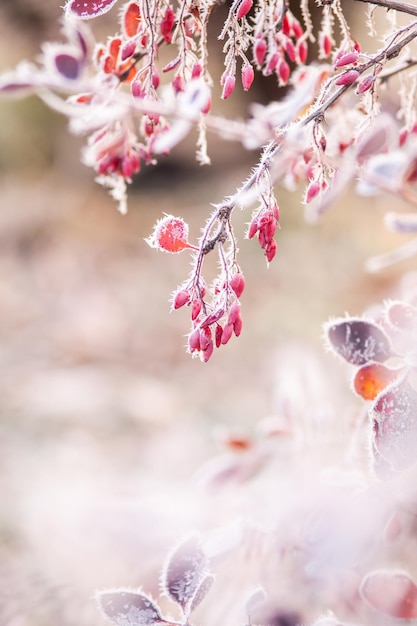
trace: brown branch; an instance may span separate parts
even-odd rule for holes
[[[352,0],[355,1],[363,2],[363,3],[376,5],[385,8],[389,10],[394,10],[412,15],[417,17],[417,7],[407,3],[396,0]]]

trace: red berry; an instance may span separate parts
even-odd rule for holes
[[[152,235],[147,241],[152,247],[156,247],[162,250],[173,253],[177,253],[185,249],[197,249],[188,242],[188,226],[182,218],[166,215],[167,216],[157,222]]]
[[[174,297],[173,304],[174,309],[176,309],[180,308],[189,302],[190,298],[190,294],[189,294],[188,290],[181,290],[176,293]]]

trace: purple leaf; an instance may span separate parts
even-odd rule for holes
[[[106,618],[115,626],[151,626],[165,621],[162,616],[158,606],[145,594],[128,590],[121,589],[99,592],[95,595],[100,608]]]
[[[373,420],[374,438],[374,444],[376,449],[380,454],[391,466],[393,470],[400,471],[405,469],[417,462],[417,393],[406,379],[400,379],[389,385],[377,398],[370,412],[370,416]]]
[[[66,15],[76,17],[83,19],[89,19],[97,17],[106,13],[110,10],[117,1],[118,0],[69,0],[65,6]]]
[[[60,53],[56,55],[54,60],[56,68],[61,75],[68,79],[73,80],[77,79],[80,73],[80,64],[78,59],[72,55],[67,53]]]
[[[20,82],[16,80],[15,81],[11,80],[12,81],[0,83],[0,93],[5,95],[16,96],[28,96],[28,90],[34,89],[35,85],[28,82]]]
[[[392,350],[390,340],[381,327],[372,322],[361,319],[348,319],[329,323],[325,328],[326,335],[329,347],[350,364],[356,365],[360,366],[371,361],[383,362],[389,358],[392,354]]]
[[[193,599],[207,573],[208,560],[202,549],[199,537],[194,535],[175,548],[168,558],[162,577],[161,583],[166,594],[173,600],[180,605],[183,610]]]

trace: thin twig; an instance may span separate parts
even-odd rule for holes
[[[417,17],[417,7],[397,0],[353,0],[355,1],[364,2],[362,3],[376,5],[390,10],[394,10],[412,15]]]

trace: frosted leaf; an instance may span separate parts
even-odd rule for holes
[[[191,614],[198,606],[204,599],[210,590],[213,584],[215,579],[213,575],[209,574],[204,577],[197,588],[195,593],[192,599],[190,604],[188,613]]]
[[[412,620],[417,619],[417,587],[413,580],[405,573],[392,571],[378,570],[368,574],[363,580],[360,587],[360,594],[364,600],[380,613],[394,618],[401,619]]]
[[[375,448],[390,465],[396,471],[404,470],[414,464],[417,460],[417,393],[406,379],[400,379],[389,385],[377,398],[370,412],[373,423],[374,434],[373,435]]]
[[[252,616],[255,609],[260,605],[265,602],[267,595],[263,587],[258,587],[251,593],[247,600],[245,604],[245,608],[249,623],[253,622],[252,621]]]
[[[392,354],[392,350],[390,340],[381,327],[372,322],[361,319],[347,319],[333,322],[326,325],[325,330],[325,334],[329,347],[346,361],[351,364],[360,366],[371,361],[383,362],[389,358]]]
[[[187,604],[192,601],[202,581],[206,577],[208,563],[207,558],[202,549],[199,537],[194,535],[176,547],[169,556],[163,572],[161,582],[164,592],[184,610]]]
[[[95,595],[99,606],[105,617],[115,626],[151,626],[165,621],[162,616],[158,606],[146,595],[140,592],[135,592],[128,590],[121,589],[99,592]]]
[[[66,15],[83,19],[91,19],[107,13],[118,0],[69,0],[65,6]]]

